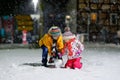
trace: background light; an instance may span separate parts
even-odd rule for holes
[[[38,0],[33,0],[34,6],[34,10],[36,11]]]

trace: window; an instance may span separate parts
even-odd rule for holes
[[[111,13],[110,16],[110,24],[112,25],[116,25],[117,23],[117,14],[115,13]]]

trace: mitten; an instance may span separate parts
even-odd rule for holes
[[[57,53],[53,52],[50,54],[54,57],[57,55],[55,54]]]

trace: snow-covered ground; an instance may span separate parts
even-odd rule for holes
[[[103,48],[97,47],[99,48],[85,48],[84,53],[83,51],[82,56],[83,68],[80,70],[67,69],[59,68],[46,68],[42,66],[39,66],[39,65],[41,61],[41,49],[8,49],[0,50],[0,80],[120,80],[120,60],[119,62],[120,56],[120,49],[118,48]],[[63,57],[65,63],[66,60],[66,56]]]

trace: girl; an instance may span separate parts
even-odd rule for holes
[[[80,62],[81,58],[80,55],[81,57],[81,53],[84,49],[84,47],[82,43],[77,39],[76,40],[76,36],[75,35],[71,33],[70,29],[68,30],[66,30],[63,34],[63,39],[65,43],[64,42],[64,47],[62,51],[62,54],[65,54],[66,52],[68,59],[65,65],[65,68],[80,69],[82,67],[82,63]]]

